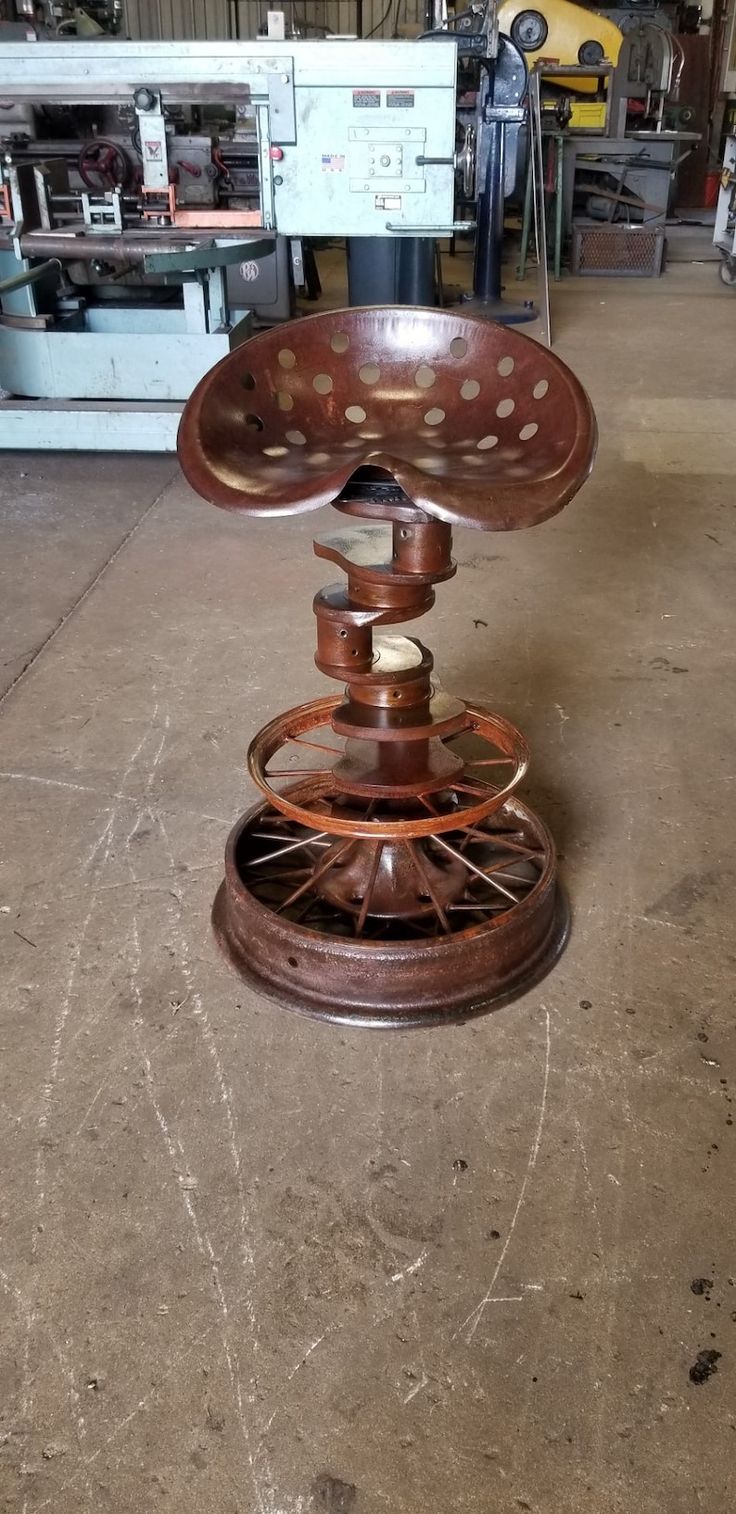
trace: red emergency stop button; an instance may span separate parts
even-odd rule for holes
[[[283,148],[276,146],[271,146],[269,150],[269,155],[271,160],[279,162],[284,158]]]

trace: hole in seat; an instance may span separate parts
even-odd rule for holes
[[[473,379],[468,379],[462,385],[460,391],[461,397],[465,400],[472,400],[476,398],[480,391],[480,385],[478,381]]]
[[[240,381],[243,388],[248,391],[252,391],[256,386],[256,381],[254,375],[250,372],[244,372],[241,376]]]
[[[509,356],[505,356],[498,361],[497,370],[500,376],[507,377],[513,372],[515,364],[513,358]]]
[[[499,401],[496,410],[496,415],[500,418],[505,418],[512,414],[515,408],[515,401],[509,397]]]
[[[318,394],[325,395],[333,391],[333,380],[329,374],[321,373],[315,376],[313,380],[313,388]]]
[[[338,354],[344,353],[349,348],[349,338],[345,332],[335,332],[330,339],[330,344],[332,351]]]
[[[288,370],[293,369],[296,365],[296,354],[290,349],[280,349],[278,356],[278,360],[279,364],[283,369]]]
[[[255,432],[261,432],[264,428],[264,424],[262,420],[258,415],[250,413],[245,415],[245,426],[248,431]]]
[[[519,433],[520,440],[525,441],[529,440],[538,433],[539,427],[537,423],[528,423],[523,426]]]
[[[351,405],[346,408],[344,413],[347,420],[355,424],[362,424],[366,419],[366,412],[360,405]]]
[[[283,390],[277,392],[276,398],[278,406],[281,411],[287,412],[292,410],[294,405],[294,400],[291,394]]]
[[[498,444],[498,437],[492,434],[488,434],[479,440],[477,444],[477,450],[489,450]]]
[[[436,375],[434,370],[426,364],[422,364],[416,371],[414,377],[414,381],[417,387],[424,390],[431,388],[435,384]]]
[[[296,446],[302,446],[306,444],[306,436],[299,430],[289,430],[285,433],[287,441]]]
[[[434,426],[441,424],[445,419],[445,411],[438,407],[434,407],[426,412],[424,418],[425,425]]]
[[[467,349],[467,343],[465,339],[459,336],[452,339],[450,343],[450,352],[453,357],[460,358],[466,355]]]
[[[542,399],[547,393],[550,385],[546,379],[540,379],[534,386],[532,392],[534,399]]]
[[[359,370],[359,379],[366,385],[372,385],[378,382],[380,378],[380,368],[375,364],[369,363],[361,366]]]

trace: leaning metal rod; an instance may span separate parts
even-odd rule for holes
[[[0,281],[0,297],[35,283],[51,273],[61,272],[62,265],[60,259],[55,256],[33,267]]]

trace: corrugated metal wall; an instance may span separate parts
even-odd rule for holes
[[[244,39],[256,38],[261,23],[265,27],[267,9],[283,8],[288,22],[293,15],[297,26],[304,35],[303,23],[335,33],[356,33],[358,0],[280,0],[229,0],[125,0],[126,27],[124,33],[131,38],[160,39],[201,39],[220,40],[239,36]],[[384,37],[407,34],[404,29],[423,26],[424,0],[363,0],[363,34]],[[310,30],[307,35],[319,35],[318,31]]]

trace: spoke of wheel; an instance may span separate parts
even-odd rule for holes
[[[334,865],[346,851],[353,847],[355,843],[355,838],[350,837],[329,857],[325,859],[313,872],[307,880],[282,903],[276,913],[280,913],[291,905]]]
[[[483,903],[452,905],[448,907],[448,912],[473,912],[493,910],[498,911],[505,911],[505,907],[496,901]]]
[[[270,861],[284,856],[300,848],[311,845],[315,842],[321,841],[328,836],[328,832],[319,833],[313,838],[305,839],[301,839],[266,855],[249,861],[246,865],[251,867],[264,865]]]
[[[289,886],[295,878],[305,878],[313,872],[311,868],[280,868],[278,873],[269,871],[262,874],[256,874],[253,885],[254,889],[267,889],[272,883],[275,889],[282,889]]]
[[[513,866],[515,862],[527,859],[521,858],[513,855],[511,859],[501,860],[488,865],[484,870],[485,874],[504,872],[508,867]],[[516,881],[529,882],[531,880],[516,877],[513,875],[508,875]]]
[[[417,797],[431,815],[435,818],[447,819],[452,818],[452,812],[444,811],[440,810],[435,806],[423,795],[418,795]],[[452,784],[453,789],[457,786]]]
[[[537,882],[539,878],[530,879],[508,872],[503,868],[498,866],[487,871],[486,877],[492,872],[502,872],[504,879],[522,886],[528,889],[533,887]]]
[[[501,758],[473,759],[469,758],[465,759],[466,766],[475,767],[485,767],[507,765],[516,765],[516,758],[507,756]]]
[[[294,919],[295,923],[307,920],[312,912],[320,902],[318,898],[314,897],[307,897],[299,908],[294,912]]]
[[[339,748],[335,748],[324,744],[311,741],[302,737],[289,736],[288,741],[290,742],[341,756],[344,755],[343,750]]]
[[[264,769],[264,777],[268,779],[289,777],[296,778],[319,776],[331,773],[331,769],[328,767],[317,769],[295,768],[277,770]]]
[[[498,882],[472,863],[462,854],[438,836],[432,836],[434,841],[451,855],[463,863],[466,868],[478,877],[482,879],[492,887],[496,889],[514,904],[519,902],[515,895]]]
[[[476,759],[470,757],[464,758],[466,766],[486,766],[515,765],[518,760],[516,756],[504,755],[505,756]],[[464,730],[445,738],[444,744],[448,746],[469,736],[477,735],[476,731]],[[486,746],[500,745],[487,738],[480,737]]]
[[[404,843],[408,848],[413,863],[424,888],[429,896],[442,927],[447,933],[451,930],[444,908],[437,897],[423,862],[412,841],[408,840]]]
[[[254,839],[263,839],[274,840],[283,842],[285,838],[283,834],[273,832],[253,831],[251,834]],[[309,845],[317,845],[321,847],[327,847],[332,843],[328,840],[318,840],[313,839],[309,840]]]
[[[262,882],[270,878],[276,883],[282,883],[283,878],[297,878],[308,872],[312,872],[313,864],[313,857],[308,857],[306,863],[300,863],[298,856],[290,868],[287,862],[283,868],[273,868],[266,866],[260,870],[262,874]],[[256,878],[259,877],[259,870],[257,863],[253,863]]]
[[[484,799],[490,799],[495,797],[502,793],[502,790],[491,785],[482,785],[478,784],[474,785],[464,784],[460,782],[453,782],[452,786],[455,791],[462,793],[466,793]]]
[[[521,855],[523,859],[543,856],[543,849],[533,849],[505,839],[505,833],[501,831],[493,832],[482,831],[466,825],[464,828],[470,836],[488,845],[500,845],[500,837],[504,837],[503,844],[508,850]]]
[[[362,934],[372,898],[378,869],[384,845],[384,841],[377,841],[374,846],[374,854],[368,881],[360,911],[355,927],[357,937]]]

